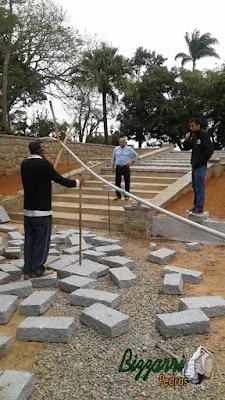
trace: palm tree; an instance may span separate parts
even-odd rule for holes
[[[99,47],[85,53],[80,66],[72,71],[76,74],[71,82],[76,85],[77,82],[83,82],[91,87],[96,88],[102,96],[103,118],[105,140],[105,144],[108,144],[108,132],[107,109],[107,102],[110,98],[113,105],[118,99],[118,94],[125,91],[129,85],[129,78],[132,73],[132,68],[129,62],[121,55],[117,54],[118,49],[110,46],[103,42]]]
[[[187,31],[184,37],[188,47],[189,54],[183,53],[178,53],[175,58],[175,60],[180,58],[182,59],[181,63],[182,69],[186,63],[191,61],[193,66],[193,72],[196,68],[196,61],[202,58],[207,57],[213,57],[220,58],[213,47],[212,47],[219,43],[217,39],[212,37],[210,33],[206,33],[201,36],[199,30],[195,29],[191,35],[191,37]]]

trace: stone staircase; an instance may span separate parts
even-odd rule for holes
[[[131,167],[131,193],[137,196],[154,203],[154,198],[172,185],[180,178],[191,171],[190,160],[190,152],[174,152],[169,149],[167,151],[151,153],[138,161],[137,165]],[[115,194],[114,190],[109,192],[109,207],[108,206],[108,192],[103,190],[103,184],[90,174],[82,190],[82,226],[85,228],[108,229],[109,215],[109,208],[110,206],[110,220],[111,230],[120,231],[124,231],[124,204],[128,205],[132,200],[125,202],[123,198],[118,201],[114,201]],[[60,225],[68,225],[78,227],[79,221],[79,191],[76,189],[65,189],[63,194],[53,194],[53,223]],[[114,174],[112,174],[111,167],[107,166],[102,166],[100,175],[109,182],[114,183]],[[17,221],[23,219],[22,213],[11,213],[10,216],[12,220]],[[215,152],[213,158],[225,158],[225,152]],[[109,159],[104,159],[105,165],[109,164]],[[124,183],[120,186],[124,189]]]

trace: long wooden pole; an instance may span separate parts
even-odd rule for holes
[[[79,265],[83,264],[82,263],[82,187],[80,184],[79,193]]]
[[[52,101],[49,101],[49,103],[52,114],[54,125],[56,135],[59,147],[59,149],[61,149],[60,138],[57,124],[55,115],[52,103]]]
[[[67,142],[69,138],[71,132],[75,124],[76,118],[75,116],[68,130],[63,143],[65,145]],[[60,161],[61,157],[63,153],[64,149],[62,146],[58,154],[57,158],[55,162],[54,166],[55,170],[57,166]]]

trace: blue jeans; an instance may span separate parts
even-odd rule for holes
[[[204,207],[205,193],[205,179],[207,170],[207,166],[200,166],[202,167],[192,169],[192,186],[194,190],[194,206],[195,208],[200,207]]]

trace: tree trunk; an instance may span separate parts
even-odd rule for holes
[[[140,140],[138,141],[139,145],[139,147],[140,149],[142,145],[142,141]]]
[[[196,60],[193,60],[193,66],[192,71],[195,71],[196,67]]]
[[[102,93],[103,105],[103,116],[104,132],[105,140],[105,144],[108,144],[109,140],[108,135],[108,131],[107,116],[107,112],[106,97],[106,93]]]
[[[7,134],[11,133],[9,132],[8,113],[8,102],[7,98],[8,84],[8,74],[10,58],[11,49],[12,31],[12,16],[13,12],[12,7],[12,0],[9,0],[9,9],[11,20],[11,32],[9,33],[9,37],[7,42],[6,43],[6,47],[4,53],[4,59],[2,73],[2,99],[1,97],[2,103],[1,105],[2,107],[1,124],[3,132],[3,133]]]

